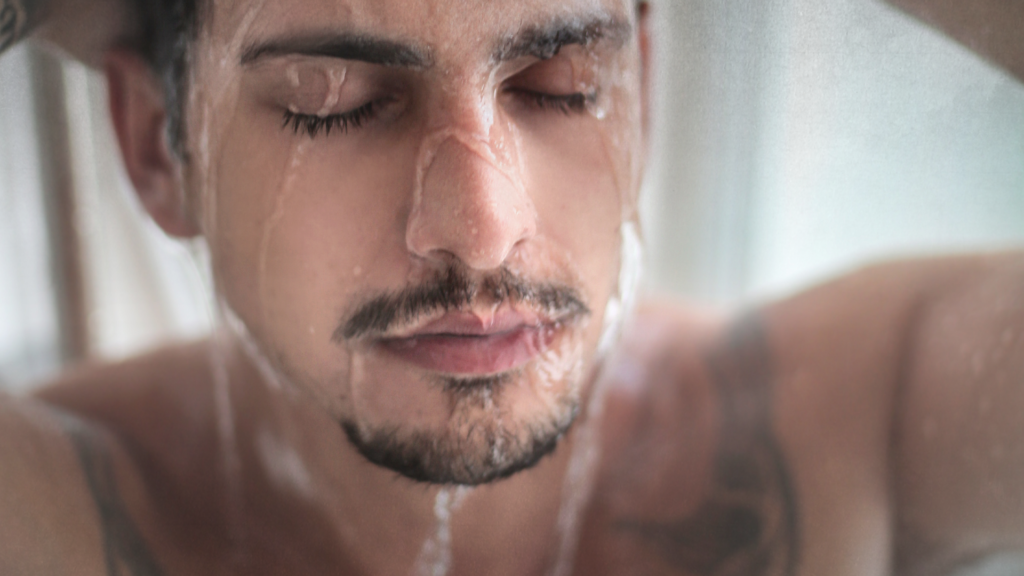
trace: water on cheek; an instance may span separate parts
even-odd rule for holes
[[[621,225],[620,233],[621,237],[619,274],[615,291],[606,303],[601,336],[598,347],[598,356],[603,359],[610,353],[620,338],[623,326],[632,313],[639,296],[639,289],[643,274],[643,245],[636,224],[632,222],[626,222]]]
[[[302,189],[298,184],[311,143],[309,139],[293,140],[285,170],[280,181],[280,186],[274,193],[274,208],[269,217],[264,221],[259,250],[258,271],[257,279],[259,295],[259,305],[261,309],[264,323],[268,327],[271,323],[270,313],[271,305],[269,291],[269,280],[268,259],[274,234],[285,216],[288,203]]]
[[[221,154],[222,136],[225,128],[236,113],[241,79],[237,62],[246,38],[267,0],[257,0],[239,17],[233,34],[225,41],[212,38],[208,31],[203,31],[193,53],[199,56],[191,68],[193,73],[189,83],[190,89],[188,98],[191,128],[190,132],[196,136],[196,149],[193,159],[198,167],[202,198],[204,234],[208,239],[216,238],[218,218],[218,160]]]
[[[257,0],[240,18],[234,33],[226,42],[216,42],[207,35],[200,38],[195,53],[203,56],[192,66],[193,76],[190,80],[189,106],[190,134],[194,135],[192,157],[196,172],[193,182],[199,186],[201,218],[204,236],[209,244],[212,268],[216,271],[221,238],[219,204],[221,200],[219,164],[222,155],[223,135],[237,112],[240,82],[237,60],[243,41],[263,7],[265,0]],[[210,348],[209,362],[213,385],[213,399],[222,465],[222,475],[232,560],[237,565],[245,565],[246,535],[244,501],[242,495],[241,459],[229,358],[233,343],[242,342],[242,348],[264,375],[266,382],[279,387],[282,379],[259,349],[243,323],[223,299],[218,306],[219,324],[227,330],[218,331]],[[219,288],[219,279],[215,277],[215,289]]]
[[[642,243],[636,224],[636,194],[640,186],[642,163],[636,160],[642,155],[638,82],[634,67],[628,66],[628,60],[622,58],[610,72],[604,72],[599,82],[605,91],[605,95],[592,105],[589,112],[600,125],[600,135],[605,164],[611,171],[620,206],[620,233],[619,272],[614,289],[605,307],[595,363],[601,363],[617,344],[624,324],[634,307],[642,274]],[[604,405],[612,378],[599,372],[588,398],[583,419],[576,427],[568,469],[563,480],[561,503],[557,519],[558,546],[555,561],[548,573],[552,576],[569,576],[573,572],[583,515],[589,503],[601,454],[600,433]],[[556,382],[553,378],[571,374],[579,381],[583,380],[584,366],[580,352],[561,351],[560,360],[547,363],[544,368],[548,382]],[[573,357],[581,359],[574,364]]]
[[[359,426],[363,426],[367,423],[361,415],[367,411],[367,402],[361,392],[369,379],[365,355],[350,351],[348,355],[349,360],[348,371],[348,400],[342,418]],[[361,433],[366,433],[365,428]]]
[[[598,101],[592,113],[605,125],[602,141],[606,161],[614,172],[616,186],[620,193],[624,211],[623,221],[633,220],[637,200],[636,195],[642,181],[644,148],[642,125],[642,96],[640,92],[640,82],[635,51],[627,50],[615,60],[610,68],[600,73],[606,96]]]

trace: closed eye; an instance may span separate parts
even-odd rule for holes
[[[577,93],[562,95],[555,95],[519,88],[509,88],[507,91],[513,94],[526,103],[539,109],[556,111],[567,115],[585,113],[597,99],[597,92],[585,93]]]
[[[291,129],[294,134],[305,133],[312,139],[322,132],[328,137],[333,130],[345,134],[352,130],[357,130],[376,117],[385,101],[374,100],[348,112],[322,116],[314,114],[306,114],[285,110],[282,129]]]

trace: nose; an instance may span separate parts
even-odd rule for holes
[[[438,146],[420,184],[421,188],[408,221],[406,236],[408,250],[419,257],[439,260],[454,256],[471,269],[484,271],[498,268],[518,245],[536,235],[536,210],[518,176],[500,168],[492,161],[456,136],[449,136]]]

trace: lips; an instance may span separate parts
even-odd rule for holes
[[[376,344],[387,353],[415,366],[432,371],[452,375],[480,376],[498,374],[521,366],[543,353],[562,330],[563,323],[539,317],[534,313],[506,310],[490,315],[479,315],[469,312],[449,312],[438,318],[399,336],[379,339]]]

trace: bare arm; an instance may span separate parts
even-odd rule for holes
[[[892,571],[902,576],[946,574],[988,555],[1024,549],[1024,253],[912,261],[874,266],[766,309],[780,372],[779,426],[793,457],[798,483],[805,487],[806,524],[814,525],[813,510],[830,510],[855,500],[853,508],[887,510],[888,519],[876,518],[871,533],[891,532],[892,550],[877,553],[892,557]],[[844,498],[832,494],[816,508],[813,499],[835,484],[846,485]],[[808,539],[822,531],[808,528]],[[829,476],[829,466],[842,470]]]
[[[801,567],[806,574],[836,573],[837,559],[846,552],[850,565],[876,567],[863,573],[892,572],[901,576],[946,574],[989,555],[1024,550],[1024,254],[911,261],[875,266],[763,309],[776,377],[775,426],[791,468],[801,507]]]
[[[896,424],[893,449],[899,536],[906,552],[897,556],[897,566],[905,565],[910,574],[971,561],[988,554],[1024,549],[1024,254],[978,258],[956,259],[936,264],[931,285],[924,288],[909,338],[907,360],[896,399]],[[910,564],[925,559],[920,571],[910,570]]]

